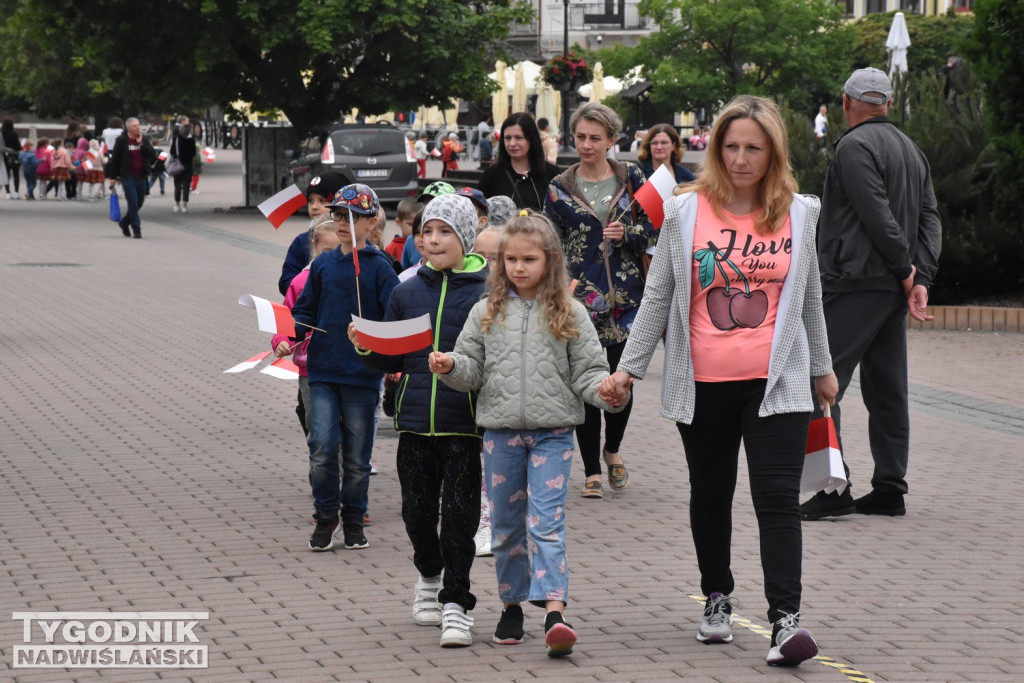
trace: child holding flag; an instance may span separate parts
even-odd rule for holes
[[[500,598],[505,605],[492,641],[505,645],[523,642],[523,600],[546,609],[545,640],[549,657],[570,655],[577,636],[563,618],[568,596],[568,573],[565,549],[565,503],[574,448],[573,426],[584,421],[584,401],[613,412],[622,409],[599,398],[598,388],[610,372],[597,333],[584,306],[572,298],[559,238],[545,216],[526,210],[507,224],[490,284],[489,297],[474,306],[452,353],[432,352],[429,358],[430,367],[453,390],[480,390],[476,419],[486,430],[483,441],[488,494],[492,507],[493,545]]]
[[[344,178],[336,173],[328,172],[315,177],[310,182],[306,190],[307,204],[307,211],[312,223],[317,217],[330,214],[329,207],[334,200],[335,195],[344,184]],[[288,249],[279,280],[279,290],[282,295],[286,294],[291,280],[306,267],[310,259],[310,236],[308,231],[303,231],[294,238]]]
[[[353,183],[337,192],[329,211],[338,228],[340,246],[316,259],[310,267],[307,282],[292,310],[295,323],[326,330],[311,337],[307,352],[307,366],[310,394],[310,478],[318,522],[308,544],[313,551],[331,550],[339,525],[339,512],[346,549],[368,547],[368,542],[362,530],[367,506],[374,417],[383,374],[365,367],[352,344],[344,343],[345,331],[353,315],[379,322],[398,279],[380,250],[366,247],[366,234],[376,220],[379,202],[371,187]]]
[[[402,373],[394,422],[399,433],[397,467],[402,493],[402,515],[414,552],[414,562],[419,574],[413,594],[413,617],[418,625],[442,626],[441,647],[456,647],[472,645],[472,618],[465,614],[474,608],[477,599],[470,591],[470,572],[475,556],[474,536],[479,522],[481,477],[480,456],[481,440],[474,416],[475,393],[467,390],[456,391],[438,382],[428,365],[429,352],[451,350],[471,310],[484,292],[488,268],[485,259],[471,252],[476,232],[477,216],[470,199],[451,194],[435,198],[423,211],[421,232],[426,263],[415,277],[404,282],[393,290],[384,320],[408,320],[429,314],[434,332],[434,345],[401,355],[370,353],[362,358],[371,368],[388,373]],[[349,338],[356,344],[355,330],[350,327]],[[441,502],[439,535],[438,531],[438,498]]]

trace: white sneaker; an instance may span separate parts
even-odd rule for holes
[[[14,199],[13,198],[12,194],[8,193],[7,195],[6,193],[6,199],[10,200]]]
[[[473,618],[467,615],[463,607],[456,603],[445,603],[442,618],[442,632],[440,643],[442,647],[463,647],[471,645],[473,641],[471,630],[474,622]]]
[[[475,535],[474,539],[476,546],[475,556],[479,557],[492,556],[493,554],[491,547],[492,533],[490,527],[481,525]]]
[[[187,206],[182,206],[180,210],[182,214],[183,213],[187,213]]]
[[[180,208],[177,204],[172,207],[172,211],[175,213],[178,213],[180,209]]]
[[[442,622],[442,608],[437,598],[442,585],[440,576],[430,579],[420,576],[416,584],[414,592],[413,617],[417,624],[427,626],[439,626]]]

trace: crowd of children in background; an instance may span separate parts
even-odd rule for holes
[[[340,175],[325,173],[311,181],[306,194],[311,227],[293,239],[278,283],[299,330],[298,337],[275,336],[271,346],[278,357],[292,355],[300,370],[297,414],[307,438],[315,526],[307,545],[316,552],[334,549],[339,534],[346,549],[365,549],[373,435],[380,410],[393,417],[399,436],[396,464],[402,493],[402,517],[412,546],[417,578],[411,585],[413,623],[441,627],[441,646],[458,648],[473,643],[471,610],[477,605],[469,579],[474,557],[494,554],[503,607],[494,643],[521,643],[525,635],[522,601],[545,607],[545,641],[549,656],[570,655],[577,634],[563,619],[568,594],[564,506],[573,448],[572,428],[586,401],[615,410],[596,393],[609,370],[586,312],[571,298],[557,234],[543,215],[520,212],[506,196],[487,199],[477,190],[436,182],[399,204],[395,221],[400,233],[385,245],[381,237],[387,220],[372,189],[362,184],[344,185]],[[432,346],[401,355],[386,355],[361,348],[351,316],[380,321],[406,320],[429,315],[434,336]],[[503,369],[507,362],[532,363],[541,349],[550,356],[551,375],[538,384],[522,385]],[[502,404],[511,398],[524,404],[514,410]],[[349,341],[340,341],[335,330],[348,329]]]
[[[124,121],[115,117],[109,121],[107,128],[98,136],[92,131],[76,124],[70,124],[61,138],[40,137],[34,142],[17,136],[12,119],[6,119],[0,124],[3,168],[0,183],[7,199],[12,199],[99,200],[107,197],[105,168],[116,139],[124,130]],[[153,137],[151,141],[158,155],[158,160],[149,170],[149,189],[159,183],[160,194],[164,195],[168,176],[165,164],[166,155],[158,146],[159,139]],[[202,149],[196,149],[191,167],[192,172],[185,182],[192,193],[196,193],[203,168]],[[20,186],[24,177],[24,193]]]

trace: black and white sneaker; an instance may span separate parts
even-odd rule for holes
[[[315,529],[309,540],[309,549],[320,552],[333,549],[334,543],[334,538],[338,531],[340,524],[338,514],[334,513],[333,515],[325,515],[322,517],[318,517]]]
[[[369,544],[363,532],[362,525],[349,523],[344,525],[344,544],[346,549],[362,549],[367,548]]]
[[[802,613],[785,614],[774,623],[770,650],[765,660],[769,665],[782,666],[795,666],[808,659],[815,657],[818,652],[818,647],[810,633],[805,629],[799,627],[799,620]]]
[[[497,625],[492,641],[497,644],[522,644],[524,637],[524,614],[521,605],[511,605],[502,611],[501,616]]]

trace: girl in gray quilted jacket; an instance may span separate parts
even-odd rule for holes
[[[543,215],[524,210],[506,226],[497,261],[489,277],[490,295],[474,306],[451,354],[435,352],[430,355],[430,367],[449,386],[460,391],[479,390],[476,419],[484,429],[485,482],[492,507],[492,547],[503,610],[493,640],[500,644],[520,644],[524,637],[522,601],[546,608],[545,641],[549,657],[570,655],[577,635],[563,618],[568,596],[568,571],[565,548],[565,505],[574,450],[573,428],[584,421],[584,401],[610,412],[623,409],[598,397],[599,384],[609,375],[609,367],[595,329],[584,306],[571,297],[562,250],[555,229]]]

